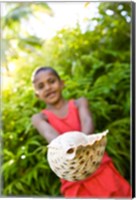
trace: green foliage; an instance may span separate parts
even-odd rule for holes
[[[58,179],[56,177],[51,171],[48,165],[46,157],[47,157],[47,143],[34,129],[31,124],[31,117],[33,113],[38,112],[36,108],[37,101],[34,96],[32,89],[28,87],[26,91],[23,89],[27,86],[22,86],[22,89],[16,87],[16,91],[14,93],[8,90],[4,92],[4,99],[3,122],[3,128],[4,132],[3,137],[4,146],[3,155],[4,153],[3,160],[4,162],[2,167],[4,179],[4,195],[8,194],[9,195],[48,195],[57,196],[59,193],[59,191],[55,189],[58,188],[60,184]],[[52,181],[56,178],[55,182]],[[52,184],[52,188],[50,187]]]
[[[9,10],[7,14],[4,18],[4,22],[3,23],[12,28],[15,22],[16,23],[20,23],[21,19],[24,18],[29,19],[29,18],[32,14],[34,15],[38,12],[45,12],[49,14],[51,16],[53,16],[53,13],[49,6],[48,7],[47,3],[43,2],[35,2],[35,4],[34,4],[30,2],[23,2],[15,3],[11,2],[10,4],[6,4],[6,8]]]
[[[131,3],[106,3],[102,2],[99,7],[100,16],[92,20],[88,18],[88,25],[86,31],[82,32],[80,25],[72,29],[63,29],[59,31],[55,37],[50,40],[44,42],[33,36],[25,35],[23,39],[19,37],[16,38],[16,54],[9,52],[6,59],[15,66],[14,73],[10,72],[12,79],[12,84],[9,84],[8,88],[3,91],[3,147],[3,166],[2,164],[4,186],[3,191],[3,195],[20,195],[57,196],[61,194],[59,190],[60,184],[59,180],[51,170],[48,165],[46,156],[47,150],[47,143],[37,132],[31,125],[31,116],[35,113],[39,112],[44,106],[41,102],[37,100],[33,93],[31,82],[31,75],[33,70],[38,66],[49,65],[55,67],[65,82],[65,88],[63,92],[66,99],[84,96],[89,100],[91,113],[92,112],[95,124],[95,132],[100,132],[109,128],[107,151],[112,158],[115,165],[121,174],[129,181],[131,176],[129,175],[130,169],[130,22],[128,21],[131,11]],[[98,21],[94,29],[90,29],[93,20]],[[111,16],[107,14],[107,10],[112,10],[115,14]],[[124,10],[127,15],[121,15]]]

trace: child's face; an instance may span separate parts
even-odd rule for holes
[[[34,83],[34,87],[36,95],[47,104],[53,105],[57,103],[62,97],[62,94],[61,94],[63,87],[64,86],[62,81],[58,79],[58,77],[49,70],[45,71],[41,71],[35,76]]]

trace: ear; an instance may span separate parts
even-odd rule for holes
[[[38,99],[39,97],[38,93],[36,93],[35,91],[35,95]]]

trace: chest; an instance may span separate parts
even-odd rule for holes
[[[63,134],[64,132],[73,131],[81,131],[80,119],[79,116],[78,111],[73,102],[68,102],[70,103],[62,107],[59,110],[55,109],[53,111],[49,110],[43,110],[44,115],[45,114],[50,125],[54,128],[60,133],[58,134]]]
[[[57,117],[62,118],[66,117],[68,115],[69,111],[69,105],[67,104],[64,105],[60,107],[62,108],[52,110],[52,113],[56,115]]]

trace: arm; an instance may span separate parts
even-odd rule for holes
[[[46,120],[45,117],[43,117],[42,113],[39,113],[32,116],[32,123],[33,125],[37,130],[49,143],[55,138],[59,135],[57,131],[53,128],[52,127]]]
[[[91,112],[89,110],[89,105],[87,99],[82,97],[83,98],[81,98],[77,100],[76,101],[79,112],[79,115],[81,123],[81,131],[87,134],[88,136],[88,134],[92,134],[94,131],[94,126]]]

